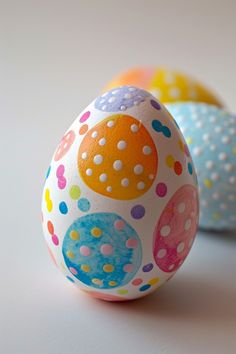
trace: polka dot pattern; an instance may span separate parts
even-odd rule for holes
[[[179,124],[189,143],[189,147],[198,175],[199,188],[201,193],[200,206],[200,227],[207,229],[236,229],[236,207],[235,203],[236,197],[236,180],[235,176],[236,170],[236,152],[234,149],[236,145],[236,116],[231,114],[224,110],[210,105],[200,103],[176,104],[168,104],[167,107]],[[193,174],[193,166],[189,162],[188,167],[189,174]]]

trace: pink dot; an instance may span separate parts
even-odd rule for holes
[[[132,272],[133,268],[133,264],[126,264],[123,268],[124,271],[128,273],[131,272]]]
[[[84,113],[81,117],[79,121],[82,123],[86,121],[89,117],[90,116],[90,112],[88,111]]]
[[[138,243],[136,239],[135,238],[131,238],[127,240],[126,243],[126,247],[129,248],[136,248]]]
[[[140,285],[143,281],[141,278],[137,278],[133,280],[132,283],[132,284],[136,286]]]
[[[56,176],[59,178],[63,176],[65,170],[64,165],[59,165],[56,172]]]
[[[156,194],[160,197],[164,197],[166,195],[167,191],[167,187],[165,183],[158,183],[156,187]]]
[[[102,254],[107,255],[109,255],[113,253],[113,247],[109,244],[103,244],[100,249]]]
[[[82,246],[81,245],[80,250],[81,255],[85,256],[89,256],[90,254],[90,248],[86,246]]]
[[[121,230],[124,229],[125,225],[124,221],[122,220],[116,220],[114,224],[114,226],[117,230]]]
[[[76,269],[72,267],[69,267],[70,272],[75,275],[79,274],[78,273]]]
[[[52,243],[53,241],[54,245],[58,246],[56,245],[59,245],[59,241],[58,237],[54,234],[52,236]]]

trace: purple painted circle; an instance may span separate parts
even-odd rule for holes
[[[151,100],[150,102],[153,107],[158,110],[162,109],[161,108],[160,104],[155,100]]]
[[[156,187],[156,194],[160,197],[164,197],[166,195],[167,191],[167,187],[165,183],[161,182],[162,183],[158,183]]]
[[[144,273],[145,272],[150,272],[153,268],[153,264],[151,263],[144,265],[142,269]]]
[[[145,208],[141,205],[135,205],[131,210],[131,216],[135,219],[141,219],[145,214]]]

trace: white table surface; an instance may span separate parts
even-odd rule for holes
[[[1,168],[1,189],[0,212],[1,217],[0,296],[0,354],[7,354],[127,354],[160,353],[191,354],[232,354],[236,352],[236,235],[199,233],[190,255],[175,277],[154,294],[141,300],[125,303],[108,303],[93,299],[81,293],[61,275],[49,259],[42,233],[40,219],[40,202],[44,175],[56,144],[74,118],[90,102],[113,75],[129,67],[145,64],[163,64],[181,69],[193,74],[213,87],[223,96],[225,102],[232,110],[236,110],[235,90],[236,74],[235,66],[236,58],[235,40],[236,32],[235,12],[236,6],[234,1],[219,2],[213,1],[118,1],[0,1],[1,51],[0,78]]]

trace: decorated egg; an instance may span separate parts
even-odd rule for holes
[[[133,86],[123,86],[105,93],[93,101],[78,117],[65,134],[54,153],[45,181],[42,204],[43,226],[46,242],[54,261],[68,279],[82,290],[95,297],[111,301],[129,300],[144,296],[159,287],[172,276],[182,264],[189,252],[195,237],[198,221],[198,193],[195,170],[187,146],[177,125],[167,110],[149,93]]]
[[[163,103],[181,101],[190,101],[203,102],[220,106],[222,106],[222,104],[215,94],[203,85],[191,77],[183,73],[163,68],[154,68],[136,68],[123,73],[115,78],[107,85],[106,90],[122,85],[134,85],[143,88],[151,93],[159,100]]]
[[[231,114],[224,110],[211,105],[198,103],[176,103],[167,105],[168,109],[174,117],[181,128],[187,142],[194,161],[198,176],[200,195],[200,227],[207,229],[214,229],[218,230],[225,229],[236,229],[236,116]]]

